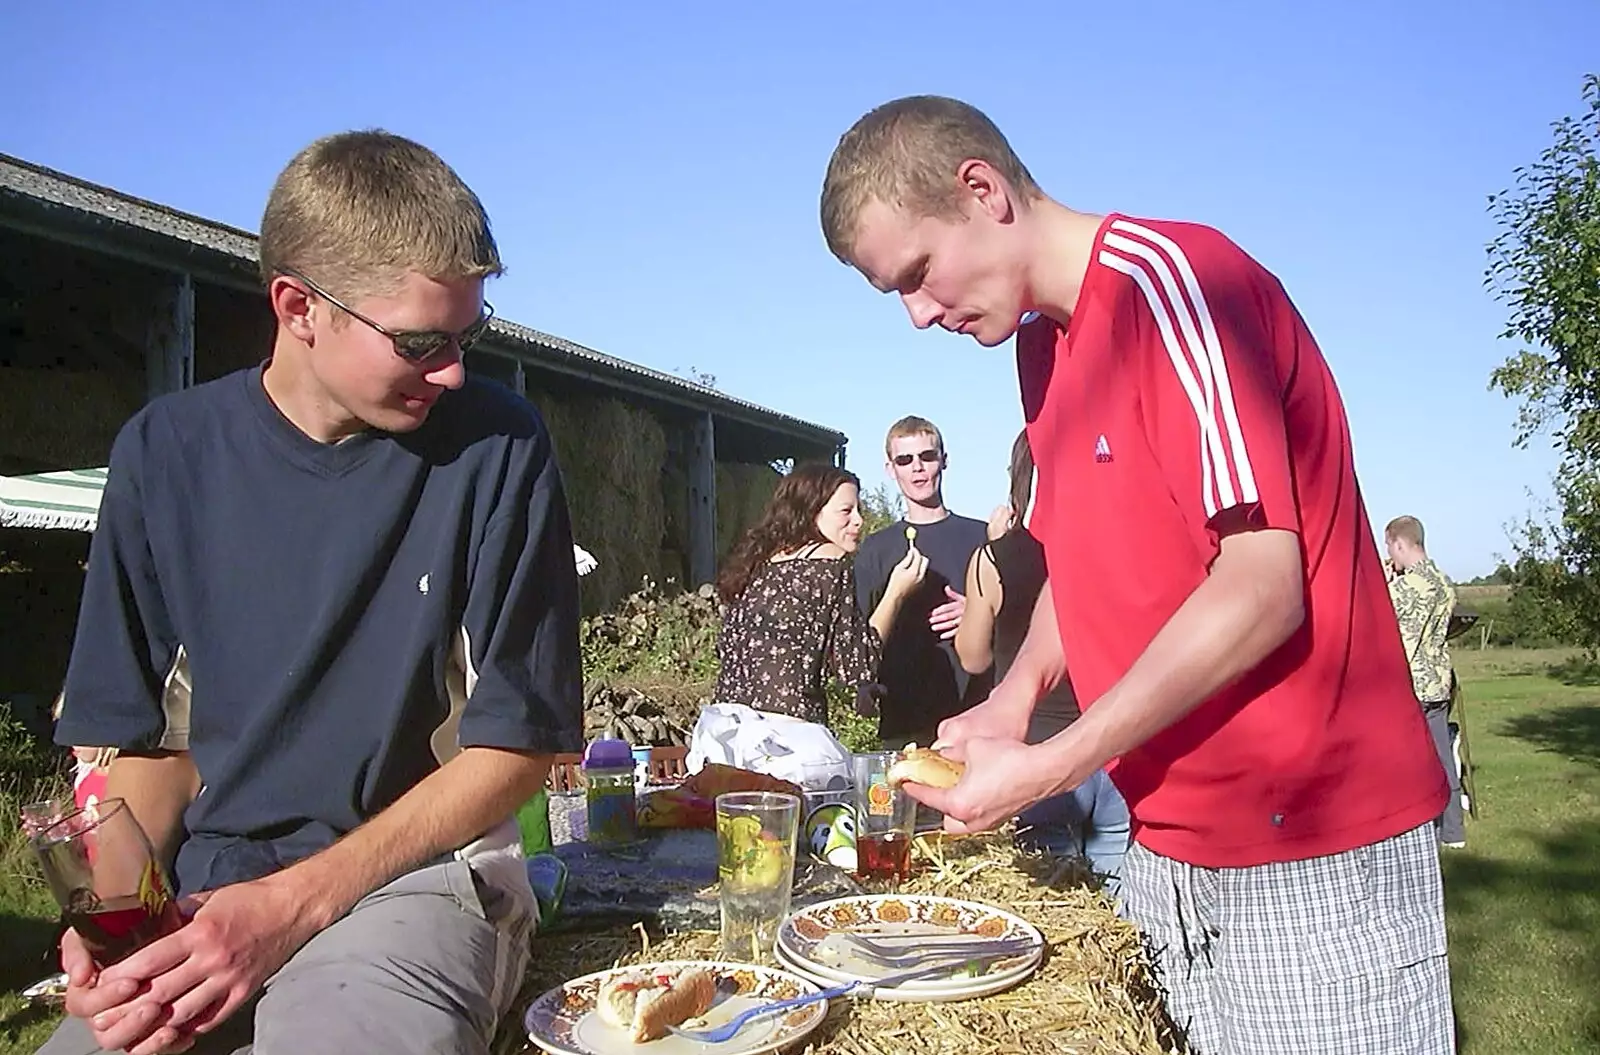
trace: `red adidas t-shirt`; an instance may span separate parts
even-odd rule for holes
[[[1112,777],[1132,808],[1137,841],[1164,856],[1206,867],[1240,867],[1337,853],[1406,831],[1440,814],[1448,788],[1416,700],[1377,550],[1356,482],[1348,426],[1334,380],[1310,333],[1278,281],[1222,234],[1204,226],[1112,216],[1100,228],[1069,332],[1043,316],[1018,331],[1018,374],[1039,481],[1031,528],[1045,546],[1066,660],[1078,697],[1089,707],[1114,684],[1206,576],[1223,536],[1242,527],[1286,529],[1300,535],[1306,569],[1306,620],[1297,633],[1253,672],[1112,765]]]

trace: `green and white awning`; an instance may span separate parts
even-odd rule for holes
[[[97,524],[100,502],[107,475],[107,468],[89,468],[11,477],[0,477],[0,527],[72,529],[92,532]]]
[[[96,528],[101,497],[106,481],[107,469],[102,467],[11,477],[0,477],[0,527],[62,529],[93,532]],[[596,559],[581,547],[574,545],[574,556],[579,576],[586,575],[598,565]]]

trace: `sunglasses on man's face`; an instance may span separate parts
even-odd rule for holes
[[[915,454],[905,453],[892,456],[892,460],[895,465],[902,467],[909,466],[915,461],[919,460],[925,463],[934,463],[939,461],[942,456],[939,451],[932,449],[925,449]]]
[[[486,331],[494,312],[492,305],[485,301],[482,316],[475,322],[459,332],[420,330],[391,330],[349,307],[300,272],[282,267],[281,272],[303,283],[310,291],[391,340],[395,354],[412,364],[423,364],[453,344],[463,353],[479,340]]]

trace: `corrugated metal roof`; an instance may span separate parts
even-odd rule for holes
[[[24,200],[36,211],[43,210],[47,217],[56,210],[107,228],[112,235],[119,228],[157,237],[183,256],[196,251],[234,261],[242,274],[254,268],[257,260],[257,237],[250,232],[129,195],[0,152],[0,207],[7,198]],[[492,323],[489,344],[538,366],[542,363],[586,374],[600,384],[624,381],[665,401],[735,418],[838,447],[847,438],[836,430],[766,408],[676,376],[633,363],[508,320],[497,319]]]
[[[0,153],[0,192],[10,192],[44,203],[157,234],[194,246],[230,256],[252,265],[256,262],[257,237],[249,232],[138,198]]]

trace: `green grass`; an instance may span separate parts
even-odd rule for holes
[[[55,1027],[56,1015],[45,1008],[29,1007],[18,992],[54,970],[52,951],[56,905],[36,873],[30,853],[15,822],[24,797],[32,798],[33,787],[22,788],[13,779],[0,786],[0,874],[0,1053],[33,1053]]]
[[[1600,696],[1600,670],[1570,661],[1569,651],[1463,650],[1456,652],[1475,764],[1481,816],[1468,824],[1468,849],[1445,852],[1444,865],[1456,1010],[1464,1055],[1600,1053]],[[18,790],[0,787],[0,1055],[32,1053],[53,1028],[53,1015],[24,1007],[16,991],[46,973],[53,909],[47,893],[32,879],[26,851],[14,832]]]
[[[1457,652],[1457,664],[1466,692],[1466,717],[1474,758],[1480,817],[1468,825],[1468,849],[1446,852],[1444,860],[1454,991],[1463,1052],[1600,1053],[1600,772],[1600,672],[1569,660],[1569,652],[1492,650]]]

